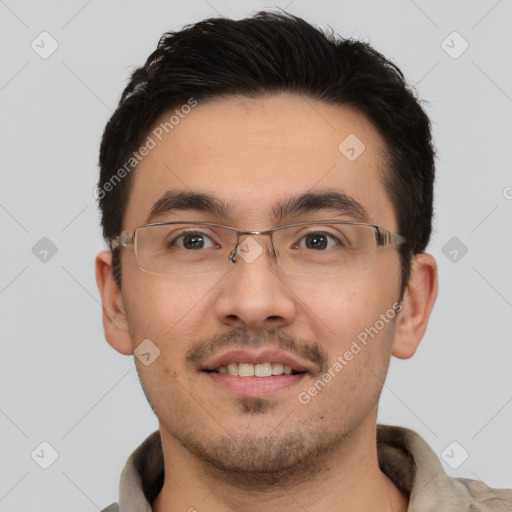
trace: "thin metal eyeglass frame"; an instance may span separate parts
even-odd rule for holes
[[[294,227],[329,224],[363,226],[370,227],[374,229],[376,244],[375,248],[382,246],[390,246],[404,243],[407,241],[403,236],[375,225],[367,223],[350,221],[328,220],[303,222],[274,228],[270,230],[260,231],[255,231],[239,230],[230,226],[214,223],[190,221],[178,221],[153,223],[137,227],[131,234],[127,231],[123,231],[120,235],[111,240],[111,247],[113,251],[120,246],[125,248],[129,245],[135,245],[135,238],[137,230],[150,227],[169,225],[192,225],[199,226],[216,227],[228,229],[236,234],[236,240],[235,247],[229,254],[228,259],[234,264],[236,260],[236,252],[239,246],[239,242],[240,236],[251,235],[259,236],[266,235],[270,235],[270,247],[277,260],[277,255],[275,251],[272,234],[276,231]],[[137,263],[140,269],[140,265],[137,257]]]

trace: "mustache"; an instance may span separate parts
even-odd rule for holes
[[[197,368],[209,358],[226,349],[247,347],[256,348],[265,347],[284,351],[301,357],[315,364],[324,373],[327,369],[328,356],[324,349],[316,342],[305,339],[299,340],[295,337],[276,328],[266,328],[256,331],[252,331],[244,327],[237,327],[228,332],[205,338],[196,343],[186,354],[185,359],[190,366]]]

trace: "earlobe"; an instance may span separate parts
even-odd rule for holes
[[[426,330],[432,309],[436,300],[438,288],[438,277],[436,260],[430,254],[422,253],[413,257],[411,264],[411,272],[407,287],[402,304],[402,309],[398,315],[393,346],[392,355],[401,359],[407,359],[413,356],[417,349]]]
[[[102,317],[105,336],[108,342],[114,349],[122,354],[127,355],[133,354],[133,350],[128,328],[126,312],[121,291],[119,288],[112,275],[112,255],[111,251],[102,251],[97,255],[95,263],[96,273],[96,281],[101,296],[102,304]]]

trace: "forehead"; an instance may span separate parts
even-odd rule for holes
[[[231,216],[231,225],[245,229],[265,229],[270,226],[275,205],[307,192],[324,191],[339,191],[364,206],[372,222],[391,229],[396,229],[394,213],[383,186],[384,161],[382,141],[369,121],[361,114],[349,108],[330,105],[308,98],[284,94],[268,97],[232,97],[200,102],[194,108],[165,112],[148,133],[152,148],[138,165],[134,175],[123,226],[129,230],[142,224],[160,198],[168,191],[207,194],[228,205]]]

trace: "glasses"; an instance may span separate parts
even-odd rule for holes
[[[366,272],[371,268],[375,258],[377,247],[406,243],[405,237],[370,224],[342,221],[324,221],[306,222],[279,227],[265,231],[243,231],[227,226],[206,222],[181,221],[150,224],[136,228],[131,235],[126,231],[112,240],[112,249],[133,245],[138,266],[142,270],[150,273],[169,276],[203,276],[223,273],[229,270],[239,257],[247,263],[252,263],[267,249],[283,273],[295,275],[347,276]],[[255,239],[260,236],[269,236],[270,244],[262,245]]]

